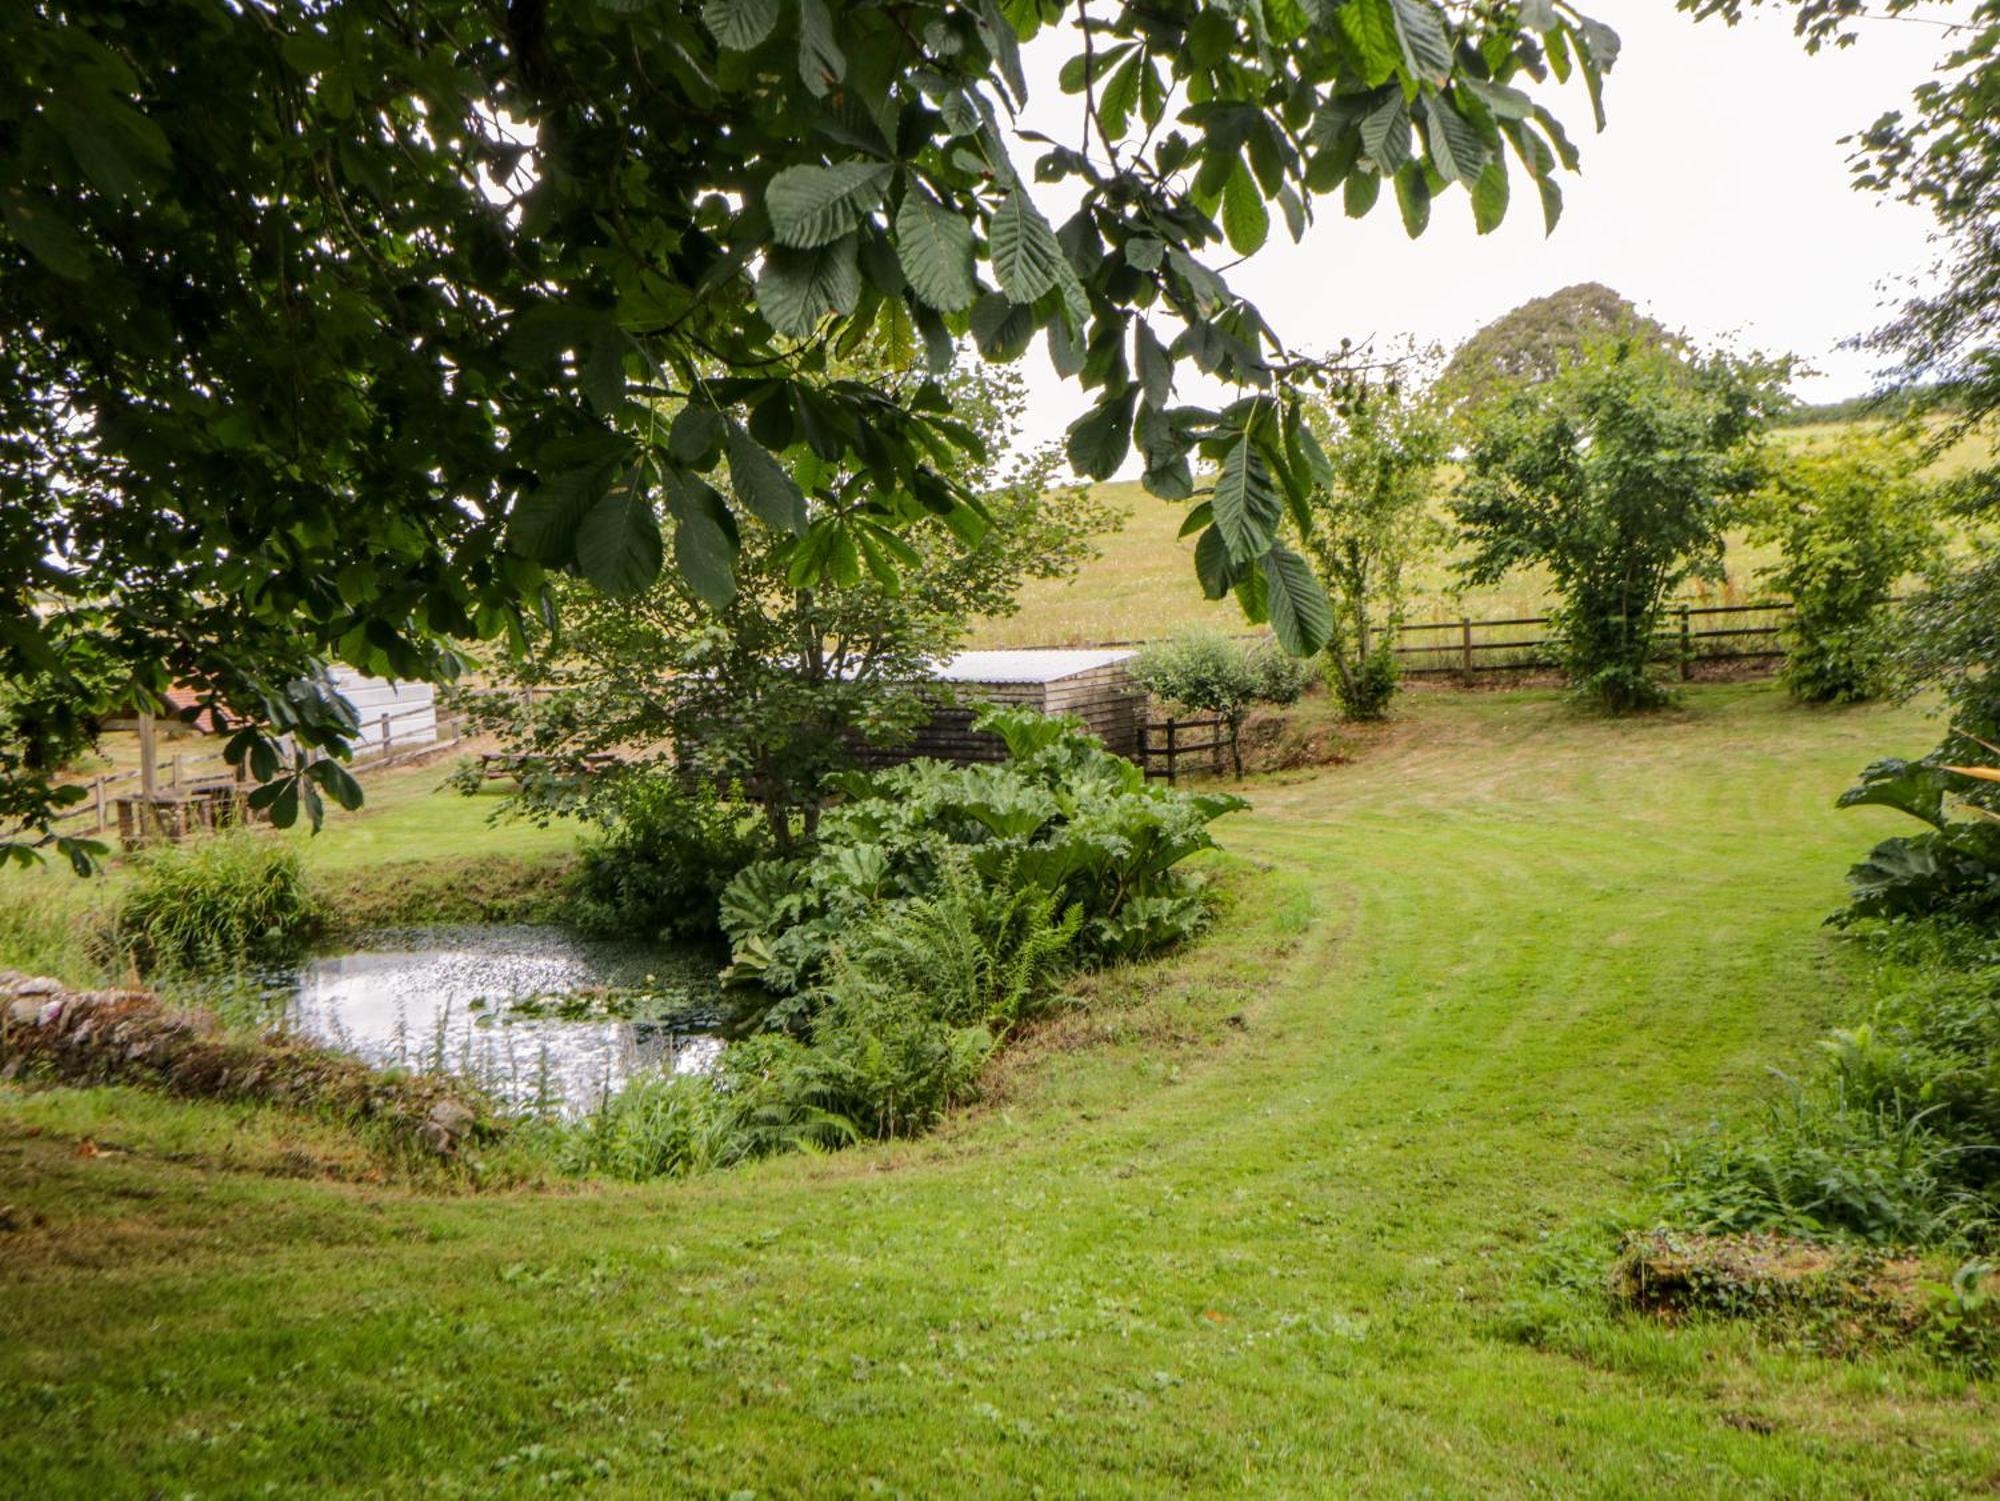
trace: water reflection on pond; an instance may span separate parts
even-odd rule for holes
[[[299,1031],[380,1064],[447,1070],[469,1076],[512,1104],[537,1108],[588,1109],[638,1069],[701,1072],[712,1065],[722,1045],[713,1035],[716,959],[704,952],[583,938],[557,928],[523,924],[377,930],[359,935],[348,952],[308,959],[282,977],[287,1021]]]

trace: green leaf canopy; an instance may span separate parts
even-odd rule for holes
[[[617,0],[259,0],[43,0],[8,14],[0,53],[0,450],[0,671],[67,671],[80,714],[185,680],[298,744],[339,753],[350,733],[337,703],[287,688],[328,659],[406,678],[449,678],[463,642],[519,633],[555,569],[634,590],[666,563],[659,508],[673,510],[671,558],[717,599],[745,527],[798,527],[801,502],[843,543],[799,551],[800,569],[822,583],[861,576],[854,539],[938,524],[976,536],[979,500],[963,487],[965,429],[930,372],[967,336],[991,359],[1017,358],[1037,344],[1093,401],[1071,449],[1087,474],[1113,473],[1142,438],[1148,484],[1180,500],[1221,412],[1161,414],[1178,360],[1257,395],[1274,416],[1341,372],[1297,356],[1216,267],[1267,239],[1273,200],[1297,234],[1328,192],[1359,213],[1377,203],[1390,103],[1420,101],[1434,127],[1402,139],[1397,196],[1414,231],[1444,191],[1476,182],[1482,228],[1504,211],[1510,158],[1551,199],[1550,171],[1575,157],[1547,105],[1578,72],[1594,109],[1616,37],[1566,7],[1353,0],[1248,7],[1208,0],[1086,9],[1096,67],[1075,70],[1093,128],[1084,147],[1035,141],[1004,123],[1028,92],[1019,44],[1053,28],[1081,56],[1078,11],[1053,0]],[[49,835],[50,798],[0,767],[0,814],[31,843]],[[857,380],[840,361],[878,333],[925,367]],[[1224,528],[1240,566],[1269,506],[1247,494]],[[727,448],[732,493],[690,509],[679,501]],[[117,690],[89,689],[76,663],[84,641],[117,664]],[[1262,439],[1257,457],[1289,491],[1294,477]],[[867,565],[894,571],[894,551],[876,544]],[[724,424],[675,422],[692,405]]]

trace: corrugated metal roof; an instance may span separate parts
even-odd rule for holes
[[[1126,660],[1136,655],[1131,650],[1105,649],[1020,649],[967,651],[936,665],[932,673],[938,680],[967,683],[1049,683]]]

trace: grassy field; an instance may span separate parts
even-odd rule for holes
[[[971,643],[978,647],[1070,645],[1155,638],[1190,624],[1212,624],[1231,631],[1246,629],[1235,602],[1205,600],[1193,572],[1192,541],[1177,536],[1188,506],[1157,500],[1132,481],[1101,486],[1099,491],[1127,517],[1120,528],[1100,541],[1100,555],[1069,582],[1034,582],[1022,591],[1020,612],[1010,617],[980,623]],[[1540,570],[1526,570],[1492,586],[1461,588],[1452,567],[1458,553],[1448,549],[1413,571],[1409,617],[1415,623],[1543,616],[1554,603],[1547,576]],[[1719,585],[1696,583],[1685,592],[1685,600],[1696,605],[1742,603],[1762,596],[1757,574],[1777,561],[1775,548],[1751,545],[1741,535],[1730,538],[1726,581]],[[1975,435],[1944,455],[1934,470],[1940,477],[1955,474],[1990,458],[1991,442]],[[1779,429],[1775,441],[1807,448],[1832,441],[1849,427],[1837,424]],[[1452,482],[1447,470],[1440,488]]]
[[[1628,1209],[1664,1135],[1750,1111],[1844,1006],[1850,959],[1822,927],[1846,861],[1898,820],[1829,804],[1865,759],[1929,746],[1936,727],[1909,710],[1802,711],[1762,686],[1695,689],[1683,710],[1632,724],[1584,718],[1549,694],[1421,695],[1348,766],[1254,781],[1254,810],[1223,824],[1232,907],[1213,939],[1181,958],[1085,990],[1078,1013],[1041,1033],[999,1067],[989,1103],[926,1142],[797,1159],[689,1183],[446,1196],[362,1181],[341,1142],[276,1116],[143,1100],[122,1091],[0,1091],[0,1346],[0,1495],[518,1495],[565,1487],[600,1496],[1948,1496],[1990,1491],[2000,1475],[1993,1393],[1910,1358],[1838,1364],[1758,1346],[1742,1329],[1631,1323],[1535,1278],[1548,1250]]]

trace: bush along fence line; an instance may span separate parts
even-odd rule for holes
[[[1483,674],[1560,671],[1560,637],[1553,634],[1554,616],[1421,622],[1400,626],[1394,650],[1403,675],[1472,681]],[[1681,680],[1691,680],[1699,664],[1715,662],[1779,662],[1785,656],[1780,633],[1795,611],[1789,600],[1721,606],[1678,605],[1669,609],[1654,642],[1653,661],[1676,666]],[[1219,717],[1162,717],[1157,708],[1138,725],[1138,759],[1149,776],[1173,783],[1190,757],[1196,769],[1223,772],[1229,744],[1227,723]],[[1104,647],[1141,647],[1144,640],[1092,643]],[[1262,639],[1258,633],[1237,633],[1232,639]]]
[[[226,735],[201,735],[202,749],[162,754],[154,725],[142,719],[139,732],[140,766],[124,771],[99,775],[86,781],[87,797],[55,821],[72,825],[65,833],[101,832],[116,827],[123,842],[134,845],[148,838],[178,838],[201,829],[214,829],[247,822],[248,769],[229,765],[222,748]],[[470,738],[464,716],[439,712],[429,705],[369,717],[366,726],[371,738],[355,746],[349,768],[358,778],[455,748]],[[419,739],[409,721],[421,720],[426,733]]]

